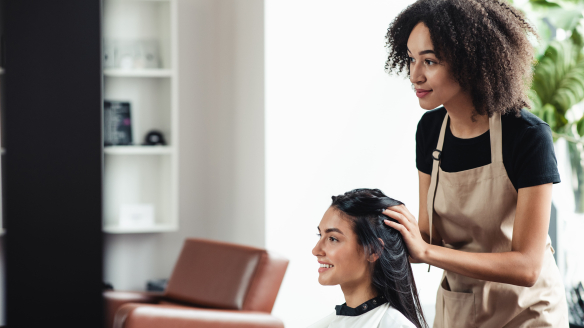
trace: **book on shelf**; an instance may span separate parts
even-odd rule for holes
[[[125,145],[132,145],[133,142],[132,137],[131,107],[129,102],[121,101],[114,101],[106,100],[104,103],[104,146]]]

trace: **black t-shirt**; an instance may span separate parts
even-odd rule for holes
[[[522,188],[550,183],[559,183],[560,179],[555,156],[551,131],[547,123],[523,108],[520,118],[513,113],[501,115],[503,163],[509,178],[517,190]],[[452,135],[449,122],[445,132],[445,137],[442,152],[441,168],[446,172],[458,172],[483,166],[491,163],[490,141],[490,130],[477,137],[468,139],[458,138]],[[432,153],[436,148],[441,128],[447,110],[443,107],[428,111],[424,114],[418,124],[416,135],[416,159],[418,171],[431,175],[433,162]]]

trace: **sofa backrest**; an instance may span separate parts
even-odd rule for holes
[[[274,303],[288,264],[287,260],[269,253],[265,250],[257,248],[201,239],[187,239],[184,245],[165,292],[165,298],[170,301],[174,301],[212,308],[223,309],[258,311],[270,313]]]

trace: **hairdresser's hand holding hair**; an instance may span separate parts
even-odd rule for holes
[[[416,218],[410,213],[406,206],[402,204],[402,205],[390,207],[382,212],[389,217],[396,220],[397,222],[388,219],[384,221],[386,225],[395,229],[401,233],[407,245],[409,254],[414,263],[426,262],[424,257],[429,245],[422,237]]]

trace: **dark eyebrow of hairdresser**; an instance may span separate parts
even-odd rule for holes
[[[387,225],[399,231],[407,245],[412,262],[424,263],[444,269],[444,274],[437,293],[435,328],[472,327],[568,327],[568,313],[564,290],[547,233],[551,208],[552,184],[560,182],[549,126],[528,111],[527,88],[525,81],[531,81],[533,53],[528,37],[537,33],[520,12],[503,0],[420,0],[411,5],[397,16],[388,29],[386,37],[389,54],[385,67],[389,73],[407,72],[421,107],[428,110],[419,121],[416,134],[416,163],[419,174],[419,210],[418,222],[404,205],[391,207],[382,212],[396,221],[386,221]]]

